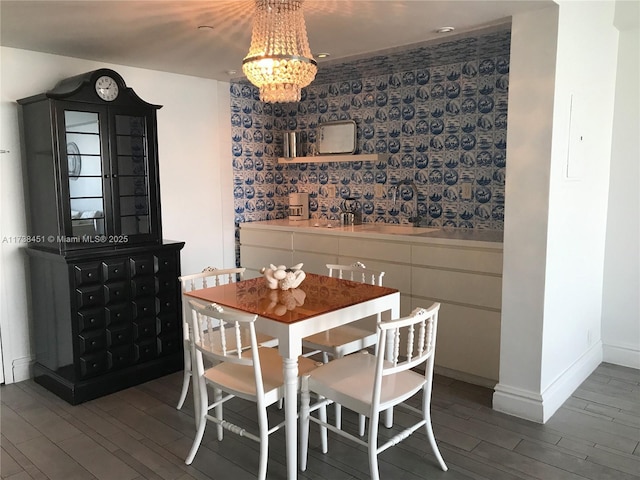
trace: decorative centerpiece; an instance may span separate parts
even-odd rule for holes
[[[303,263],[300,263],[289,268],[283,265],[277,266],[270,264],[269,268],[262,268],[261,272],[264,276],[268,287],[271,289],[278,289],[285,290],[294,289],[298,287],[306,277],[305,272],[301,270]]]

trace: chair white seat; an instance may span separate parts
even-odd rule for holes
[[[329,352],[335,358],[339,358],[343,356],[369,347],[375,345],[377,338],[377,334],[369,330],[353,325],[344,325],[339,327],[333,328],[304,338],[304,346],[310,349]]]
[[[257,394],[253,367],[229,363],[222,363],[206,370],[204,375],[206,382],[212,385],[224,386],[224,390],[244,399],[253,400]],[[282,358],[276,349],[268,347],[260,347],[258,351],[262,373],[262,378],[265,398],[268,404],[272,404],[284,396],[284,392],[277,391],[284,386]],[[299,375],[303,375],[316,368],[316,362],[304,357],[299,357]],[[275,399],[272,398],[275,394]]]
[[[309,389],[319,394],[330,398],[344,407],[359,412],[370,408],[375,378],[376,356],[363,352],[358,352],[348,357],[344,357],[330,362],[315,371],[309,378]],[[399,398],[403,399],[408,398],[421,389],[426,383],[424,375],[410,370],[406,370],[395,375],[382,378],[380,400],[380,409],[385,410],[388,406],[392,406],[397,403]],[[391,363],[385,360],[383,365],[384,369],[390,367]]]
[[[192,378],[192,365],[194,353],[191,348],[189,320],[190,310],[188,305],[189,299],[183,295],[184,293],[198,289],[212,287],[234,282],[239,279],[242,280],[246,269],[242,267],[237,267],[224,269],[220,269],[213,267],[206,267],[202,272],[188,275],[184,275],[179,278],[181,284],[183,309],[183,331],[184,365],[183,384],[178,403],[176,408],[180,410],[184,404],[188,393],[190,382]],[[261,333],[256,333],[257,342],[262,345],[271,346],[277,346],[277,339]],[[242,326],[243,334],[243,345],[249,345],[248,338],[248,330]],[[226,342],[230,344],[233,340],[227,331]]]
[[[328,452],[327,429],[368,448],[371,480],[379,480],[378,457],[380,453],[404,440],[421,427],[425,428],[428,442],[442,470],[446,471],[447,467],[440,453],[432,430],[430,410],[439,303],[435,303],[427,309],[417,308],[409,316],[395,320],[383,321],[378,324],[378,348],[375,356],[362,351],[324,364],[303,377],[301,383],[300,434],[300,467],[302,471],[306,470],[307,460],[309,425],[311,421],[320,425],[322,452]],[[333,402],[339,403],[343,406],[369,418],[369,433],[366,441],[326,422],[326,405]],[[380,413],[391,407],[405,409],[418,418],[408,416],[400,427],[400,431],[378,444],[378,432]],[[420,410],[405,402],[418,393],[422,394]],[[389,351],[393,352],[392,359],[385,359],[387,342],[391,343]],[[320,399],[315,405],[310,405],[311,391]],[[424,365],[424,373],[418,373],[415,369]],[[317,409],[320,413],[317,418],[310,414]],[[411,448],[416,448],[415,441]]]
[[[256,315],[229,309],[225,309],[215,304],[204,305],[194,300],[187,300],[191,311],[189,340],[193,354],[193,372],[197,431],[185,463],[190,466],[197,454],[208,422],[216,424],[218,440],[222,441],[224,429],[259,443],[260,449],[258,476],[260,480],[266,480],[268,456],[268,436],[285,425],[284,420],[274,426],[269,425],[267,407],[279,401],[284,395],[283,359],[275,349],[258,345],[255,329]],[[255,403],[258,421],[258,433],[253,433],[247,428],[232,423],[223,417],[223,404],[235,398],[241,398]],[[299,360],[299,373],[308,374],[317,366],[315,362],[302,356]],[[208,387],[213,390],[213,401],[210,402]],[[213,365],[205,368],[204,357]]]
[[[367,328],[360,325],[370,320],[354,318],[353,323],[340,326],[303,338],[303,347],[310,351],[304,355],[309,356],[321,352],[324,364],[328,362],[330,357],[337,359],[342,357],[376,345],[377,341],[377,333],[373,327]],[[338,278],[381,286],[385,272],[368,269],[362,262],[356,262],[350,265],[326,264],[329,276],[337,276]],[[341,425],[341,408],[340,403],[336,401],[335,410],[335,424],[339,429]],[[361,437],[365,432],[365,417],[360,415],[359,430]],[[379,314],[375,320],[379,322]]]

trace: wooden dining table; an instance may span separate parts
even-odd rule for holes
[[[297,479],[297,428],[298,356],[302,355],[302,338],[379,313],[381,321],[398,317],[400,313],[400,292],[396,289],[308,273],[300,286],[292,290],[270,290],[264,279],[260,277],[184,293],[185,296],[258,315],[256,330],[278,339],[278,349],[283,360],[287,476],[289,480]],[[390,427],[391,418],[389,414],[385,422]]]

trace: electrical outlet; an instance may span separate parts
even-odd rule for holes
[[[379,198],[383,198],[385,196],[385,192],[384,185],[380,184],[375,184],[375,185],[374,189],[375,197]]]
[[[470,200],[472,197],[472,185],[469,183],[463,183],[461,186],[461,198],[464,200]]]
[[[330,183],[327,187],[328,196],[332,198],[336,196],[336,186],[331,184]]]

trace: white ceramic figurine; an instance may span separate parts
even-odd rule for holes
[[[277,266],[270,264],[269,268],[262,268],[261,271],[270,289],[276,289],[287,290],[297,288],[302,282],[306,276],[305,272],[301,270],[303,263],[300,263],[289,268],[284,265]]]

